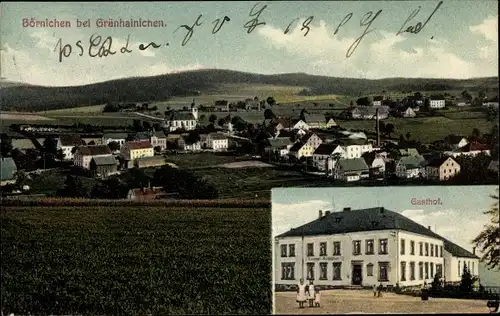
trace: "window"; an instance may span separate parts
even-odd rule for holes
[[[415,255],[415,243],[414,241],[410,241],[410,255]]]
[[[379,254],[388,254],[388,239],[380,239],[379,242]]]
[[[287,245],[281,245],[281,257],[287,257]]]
[[[341,280],[341,262],[334,262],[333,265],[333,280]]]
[[[289,257],[295,257],[295,244],[290,244],[289,247]]]
[[[320,256],[327,256],[327,243],[325,242],[321,242],[320,245]]]
[[[423,243],[421,242],[419,242],[419,255],[422,256],[423,256]]]
[[[307,280],[314,280],[315,268],[315,263],[307,263]]]
[[[406,281],[406,262],[403,261],[399,264],[401,265],[400,274],[401,272],[400,280],[402,281]]]
[[[430,265],[430,278],[433,278],[434,276],[434,263],[431,262]]]
[[[461,268],[460,261],[459,259],[458,264],[458,276],[461,276],[461,271],[460,266]]]
[[[337,241],[333,243],[334,251],[333,250],[333,255],[338,256],[342,255],[341,254],[341,243],[338,241]]]
[[[371,263],[370,262],[367,266],[367,276],[373,276],[373,264]]]
[[[419,280],[423,280],[423,262],[419,262]]]
[[[440,257],[443,257],[443,246],[440,246]]]
[[[425,278],[426,280],[429,279],[429,263],[427,262],[426,261],[424,265],[425,269]]]
[[[425,243],[425,256],[428,256],[429,254],[429,244],[427,243]]]
[[[366,254],[369,255],[374,254],[374,241],[372,238],[371,240],[367,240],[366,243]]]
[[[320,274],[319,279],[322,280],[327,280],[327,274],[328,276],[327,269],[328,263],[326,263],[322,262],[321,264],[320,262]]]
[[[400,254],[403,255],[405,254],[405,240],[403,239],[401,239],[400,244],[401,249],[400,250]]]
[[[307,246],[307,256],[314,256],[314,244],[312,243],[308,243]]]
[[[474,261],[472,263],[472,267],[471,274],[474,275],[475,266]]]
[[[353,255],[360,255],[361,253],[361,242],[360,240],[356,240],[354,241],[353,242]]]
[[[282,280],[293,280],[295,279],[294,275],[294,271],[295,263],[283,263],[281,264],[282,268]]]
[[[430,244],[430,256],[433,257],[434,255],[434,245],[432,244]]]
[[[410,262],[410,280],[415,280],[415,262]]]
[[[435,244],[435,256],[438,257],[439,255],[438,249],[439,249],[437,244],[436,246]]]
[[[436,264],[436,274],[438,274],[441,278],[442,276],[442,264]]]
[[[378,281],[383,282],[389,281],[388,278],[388,269],[389,263],[387,262],[379,262],[379,276]]]

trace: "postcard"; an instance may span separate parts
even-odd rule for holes
[[[495,301],[500,291],[500,278],[498,258],[498,232],[499,228],[498,191],[496,186],[413,187],[355,188],[282,188],[273,190],[272,205],[274,309],[275,314],[418,313],[484,313],[489,311],[488,299]]]
[[[453,193],[456,186],[484,187],[498,184],[498,10],[493,1],[350,1],[62,2],[1,2],[0,130],[2,256],[10,259],[2,262],[2,314],[101,314],[230,313],[267,314],[272,312],[271,191],[276,188],[343,188],[355,191],[370,187],[383,193],[388,188],[449,188]],[[445,205],[444,197],[428,200],[415,197],[415,207]]]

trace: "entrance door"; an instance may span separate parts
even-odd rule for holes
[[[355,285],[361,285],[362,283],[362,266],[358,264],[356,264],[352,266],[352,284]]]

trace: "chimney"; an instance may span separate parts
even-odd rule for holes
[[[431,230],[431,226],[428,226],[428,229]]]
[[[342,210],[346,212],[352,211],[351,210],[351,208],[349,207],[347,207]]]
[[[379,119],[379,108],[376,108],[376,126],[377,142],[377,147],[380,147],[380,136]]]
[[[476,247],[473,247],[473,255],[477,254],[476,253]]]
[[[319,210],[319,218],[322,218],[323,214],[322,210]]]
[[[329,215],[330,213],[330,211],[325,211],[325,216]]]

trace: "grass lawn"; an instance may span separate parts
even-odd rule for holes
[[[216,165],[228,163],[245,160],[245,158],[237,156],[234,156],[228,153],[226,154],[221,154],[209,152],[204,153],[186,154],[169,154],[165,157],[167,161],[173,163],[179,167],[185,169],[211,167]]]
[[[429,143],[436,140],[442,139],[446,136],[451,134],[464,135],[469,135],[474,128],[478,128],[481,133],[489,133],[494,123],[495,122],[489,122],[484,119],[473,118],[467,119],[452,119],[445,117],[423,117],[421,118],[390,118],[382,121],[386,124],[390,123],[394,124],[395,130],[393,136],[405,135],[410,132],[412,138],[425,143]],[[348,129],[360,129],[375,132],[375,121],[363,120],[335,120],[342,127]]]
[[[2,260],[1,264],[2,290],[1,304],[2,314],[83,314],[104,315],[193,314],[269,314],[271,306],[271,237],[270,233],[271,213],[268,208],[246,209],[127,206],[123,207],[4,207],[1,213],[1,232]]]

